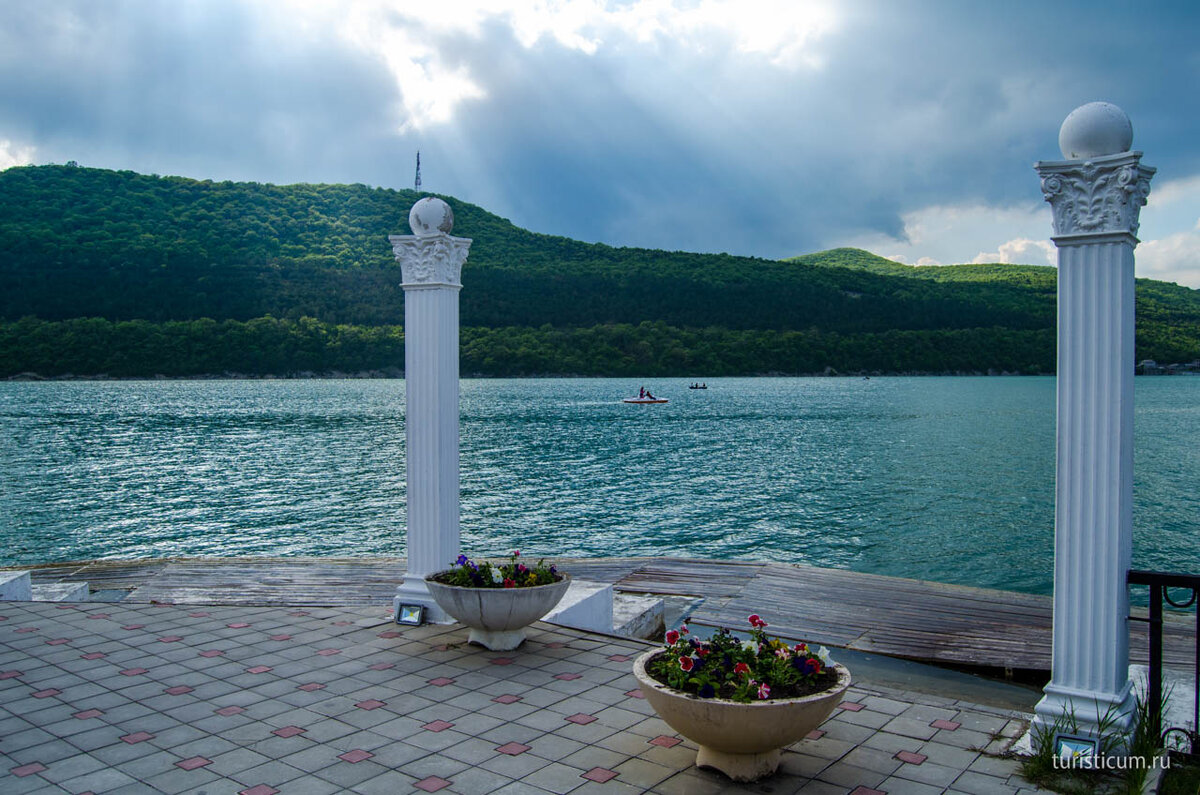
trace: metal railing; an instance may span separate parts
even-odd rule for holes
[[[1200,610],[1196,611],[1196,641],[1192,734],[1182,727],[1161,727],[1161,715],[1163,680],[1163,637],[1164,603],[1180,610],[1185,610],[1195,605],[1200,597],[1200,575],[1130,570],[1127,576],[1127,585],[1149,586],[1150,592],[1148,619],[1130,615],[1129,620],[1149,623],[1149,674],[1148,701],[1154,711],[1154,720],[1163,739],[1170,733],[1179,732],[1187,736],[1195,753],[1195,732],[1200,731],[1200,637]],[[1187,600],[1178,600],[1171,595],[1172,588],[1191,591]]]

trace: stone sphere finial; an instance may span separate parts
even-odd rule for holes
[[[417,201],[410,210],[409,219],[409,224],[413,234],[419,237],[425,237],[442,233],[449,234],[453,227],[454,218],[452,210],[447,203],[437,197],[426,197]]]
[[[1060,148],[1064,157],[1069,160],[1086,159],[1125,152],[1132,148],[1133,133],[1131,122],[1123,110],[1114,104],[1099,101],[1082,105],[1070,113],[1061,126],[1059,138]]]

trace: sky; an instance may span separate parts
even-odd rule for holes
[[[421,153],[423,189],[475,203],[532,231],[615,245],[779,258],[853,245],[913,265],[990,262],[1055,264],[1049,207],[1043,201],[1033,162],[1060,159],[1057,130],[1071,109],[1094,100],[1112,101],[1130,116],[1143,163],[1158,168],[1142,218],[1136,274],[1200,289],[1200,2],[1057,0],[540,0],[526,3],[459,0],[0,0],[0,166],[61,163],[206,179],[290,183],[342,182],[411,189],[417,151]]]

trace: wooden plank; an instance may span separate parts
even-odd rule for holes
[[[1021,669],[1049,670],[1053,603],[1049,597],[798,565],[761,562],[632,557],[601,559],[562,559],[557,563],[576,578],[611,583],[620,591],[703,597],[704,601],[688,620],[698,624],[744,629],[749,613],[761,614],[781,637],[920,660]],[[130,590],[129,600],[201,604],[318,605],[389,605],[406,567],[403,558],[242,558],[129,561],[89,561],[29,567],[36,582],[90,582],[94,587]],[[1194,616],[1169,615],[1164,630],[1164,657],[1169,666],[1189,668],[1194,665]],[[1146,625],[1131,621],[1131,660],[1146,660]]]

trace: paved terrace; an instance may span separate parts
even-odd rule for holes
[[[780,773],[755,785],[737,786],[717,773],[694,768],[695,747],[656,718],[637,690],[630,663],[648,644],[537,623],[520,650],[500,653],[465,644],[466,630],[456,626],[396,627],[382,606],[328,608],[0,602],[0,793],[204,793],[208,795],[443,792],[448,793],[794,793],[843,794],[1025,793],[1015,762],[998,756],[1025,727],[1017,714],[947,698],[857,684],[821,730],[787,750]]]

